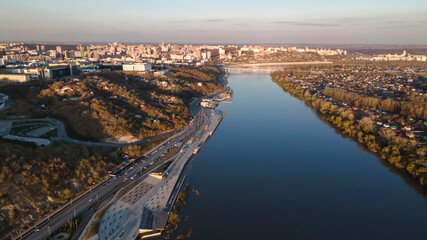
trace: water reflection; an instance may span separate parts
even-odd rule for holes
[[[342,137],[302,102],[292,97],[274,84],[265,72],[236,74],[235,70],[230,70],[229,84],[234,91],[234,98],[232,104],[221,104],[219,108],[230,110],[214,135],[195,162],[185,181],[199,191],[201,195],[190,194],[176,238],[180,235],[184,239],[408,239],[425,238],[427,231],[424,218],[427,212],[427,203],[424,192],[411,179],[385,164],[375,156],[360,149],[354,141]]]

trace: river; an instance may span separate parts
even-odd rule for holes
[[[219,109],[230,110],[225,118],[194,164],[185,181],[199,191],[199,195],[192,191],[182,213],[184,217],[178,227],[177,234],[190,235],[189,239],[328,239],[427,239],[427,201],[424,190],[420,188],[410,179],[384,163],[377,157],[363,150],[353,141],[342,137],[330,126],[319,118],[311,109],[273,83],[268,75],[259,73],[249,74],[232,73],[229,79],[229,86],[235,91],[232,103],[220,104]]]

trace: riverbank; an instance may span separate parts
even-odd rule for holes
[[[229,86],[235,91],[232,103],[217,105],[220,110],[228,110],[227,116],[194,163],[184,182],[198,190],[199,194],[190,194],[179,225],[171,239],[175,239],[179,236],[190,239],[225,240],[244,239],[250,240],[265,239],[393,239],[418,238],[426,235],[426,231],[422,224],[427,207],[426,198],[413,188],[399,172],[390,170],[390,166],[386,166],[373,155],[364,151],[351,140],[343,138],[338,134],[301,101],[286,93],[263,71],[246,74],[230,69]]]
[[[254,67],[273,66],[281,66],[300,65],[318,65],[327,64],[331,64],[334,62],[326,61],[314,61],[310,62],[282,62],[262,63],[250,63],[244,64],[246,63],[230,64],[226,64],[226,67],[229,68],[247,68]]]
[[[48,145],[52,139],[62,141],[53,141],[47,148],[36,148],[24,142],[0,140],[0,159],[5,160],[0,163],[0,237],[12,234],[16,237],[19,233],[18,229],[24,225],[30,225],[62,206],[76,195],[80,195],[86,189],[97,185],[105,179],[109,170],[121,165],[125,159],[141,156],[147,150],[147,146],[154,147],[153,143],[172,133],[183,132],[193,127],[190,123],[191,111],[189,107],[193,98],[199,98],[218,91],[222,88],[220,78],[222,71],[216,67],[203,66],[198,68],[174,68],[176,78],[154,78],[154,76],[139,76],[122,73],[90,74],[69,81],[50,83],[38,81],[22,85],[10,86],[5,90],[9,90],[11,98],[16,100],[16,108],[11,108],[2,113],[12,116],[22,116],[21,112],[30,117],[42,117],[43,126],[33,118],[30,126],[17,126],[13,129],[16,134],[24,135],[28,134],[47,138],[39,145]],[[106,129],[110,129],[111,136],[122,136],[134,131],[143,140],[131,143],[106,143],[104,137],[95,135],[103,133]],[[67,133],[67,124],[79,130],[87,129],[83,135],[93,136],[91,139],[80,138],[82,135],[72,131]],[[0,135],[9,133],[14,122],[30,120],[11,120],[6,127],[0,127]],[[56,136],[43,136],[50,134],[45,132],[52,124]],[[34,226],[23,232],[23,236],[36,228]],[[99,121],[105,123],[106,128],[97,125]],[[47,233],[40,229],[39,235]],[[150,136],[160,134],[160,138]],[[21,89],[25,90],[23,94],[18,91]],[[69,117],[57,117],[62,114]],[[93,123],[102,128],[93,127]],[[46,119],[46,115],[53,118]],[[36,235],[30,235],[34,239]]]
[[[279,71],[271,74],[272,80],[282,88],[282,89],[298,99],[304,101],[306,105],[320,112],[322,117],[339,130],[341,134],[351,138],[355,141],[366,147],[370,151],[388,162],[398,168],[406,170],[410,175],[418,180],[421,185],[427,185],[427,161],[425,157],[425,153],[421,150],[426,147],[420,147],[420,143],[415,140],[410,141],[400,136],[397,136],[391,129],[380,129],[376,127],[372,120],[359,115],[351,109],[347,108],[346,109],[338,107],[325,99],[312,94],[308,90],[293,84],[284,79]]]

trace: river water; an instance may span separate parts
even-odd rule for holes
[[[259,73],[247,74],[232,73],[228,84],[234,91],[234,102],[220,104],[219,109],[230,110],[225,118],[194,164],[186,179],[189,184],[199,191],[199,196],[193,191],[189,196],[177,233],[190,236],[188,239],[363,239],[427,239],[427,200],[424,190],[408,177],[387,165],[375,156],[363,150],[353,141],[342,137],[302,102],[292,97],[273,82],[268,75]]]

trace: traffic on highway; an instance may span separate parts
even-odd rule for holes
[[[198,98],[191,101],[190,108],[193,116],[188,126],[184,127],[162,143],[139,158],[134,160],[129,161],[125,166],[118,165],[114,171],[110,173],[108,177],[92,186],[86,191],[56,210],[48,216],[40,220],[37,224],[26,229],[13,238],[15,239],[29,239],[33,240],[44,239],[49,236],[72,218],[86,213],[85,216],[94,214],[97,206],[103,201],[111,197],[120,190],[144,177],[161,165],[156,163],[174,147],[180,147],[198,131],[202,128],[207,117],[200,105],[202,99]],[[224,76],[220,84],[224,86],[228,83]],[[175,155],[163,160],[164,162],[176,156],[179,152]],[[226,91],[225,88],[217,94],[223,94]],[[204,97],[210,97],[216,95],[215,94]],[[155,167],[149,167],[155,164]]]
[[[77,197],[73,199],[63,206],[51,214],[40,221],[35,225],[27,229],[13,239],[43,239],[49,236],[69,220],[79,215],[84,212],[90,211],[94,211],[92,206],[100,202],[100,200],[113,195],[117,191],[149,173],[143,171],[148,169],[152,165],[160,159],[174,146],[178,146],[186,139],[192,136],[199,127],[200,129],[205,117],[199,106],[200,99],[195,99],[191,105],[191,110],[195,114],[189,125],[180,132],[171,137],[164,142],[141,157],[131,161],[126,165],[119,168],[103,181],[99,182]]]

